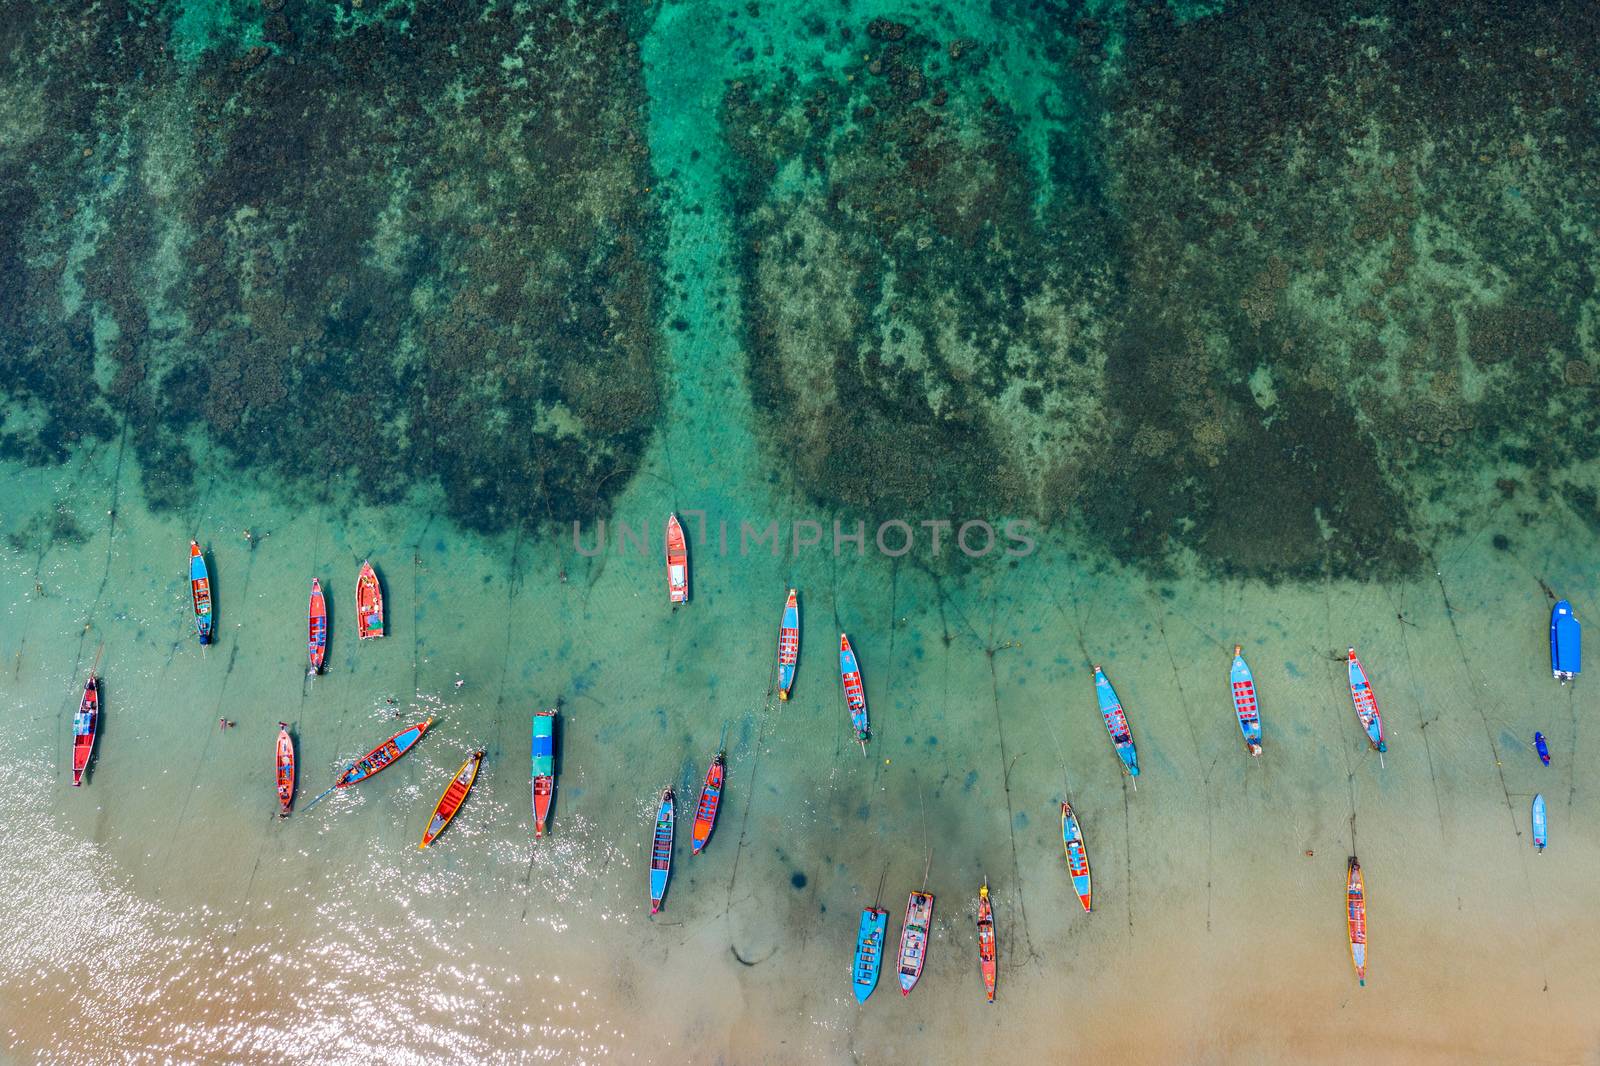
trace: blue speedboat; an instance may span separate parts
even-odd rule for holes
[[[1099,705],[1105,723],[1119,757],[1130,775],[1136,777],[1140,774],[1135,747],[1123,708],[1114,689],[1097,664],[1094,668],[1094,677]]]
[[[1541,732],[1535,732],[1534,737],[1536,751],[1543,765],[1550,766],[1550,757],[1546,739]]]
[[[1561,599],[1552,608],[1550,634],[1551,662],[1554,678],[1563,682],[1573,680],[1580,671],[1580,625],[1569,602]]]
[[[1547,847],[1547,828],[1546,803],[1542,794],[1537,794],[1534,798],[1532,804],[1532,827],[1533,841],[1538,850],[1542,852]]]
[[[862,909],[853,969],[853,984],[855,996],[860,1003],[864,1003],[875,989],[880,973],[888,919],[887,911],[876,907]]]

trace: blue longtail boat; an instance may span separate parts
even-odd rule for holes
[[[532,803],[536,839],[542,837],[549,816],[555,783],[554,766],[554,735],[556,711],[553,709],[534,713],[532,720],[531,760],[532,782]]]
[[[1552,609],[1550,630],[1551,662],[1554,678],[1564,683],[1575,678],[1581,669],[1580,625],[1568,600],[1559,600]]]
[[[1536,794],[1532,802],[1531,812],[1533,841],[1537,849],[1541,852],[1547,847],[1547,833],[1546,803],[1542,794]]]
[[[778,652],[778,693],[780,700],[788,700],[795,680],[800,636],[797,590],[792,588],[788,592],[780,624]]]
[[[853,987],[855,996],[859,1003],[864,1003],[874,991],[879,979],[886,936],[888,912],[876,906],[863,909],[861,913],[853,969]]]
[[[1355,710],[1372,747],[1381,754],[1386,752],[1386,743],[1383,736],[1383,724],[1379,707],[1364,669],[1352,647],[1348,652],[1348,674],[1349,686]]]
[[[344,788],[368,779],[392,764],[412,749],[435,720],[431,717],[396,734],[357,761],[349,765],[337,780],[335,788]]]
[[[213,629],[213,607],[208,572],[203,553],[197,542],[191,540],[191,552],[189,570],[193,608],[199,641],[202,646],[211,644]]]
[[[1093,668],[1097,696],[1101,713],[1118,755],[1130,776],[1137,777],[1140,772],[1136,750],[1124,711],[1116,693],[1100,666],[1096,664]]]
[[[674,791],[668,787],[662,793],[655,824],[652,848],[650,875],[651,913],[656,914],[662,908],[669,878],[675,827]]]
[[[870,736],[866,699],[857,660],[846,634],[840,633],[840,666],[845,699],[850,716],[853,732],[865,756],[866,743]]]
[[[1241,656],[1242,646],[1236,644],[1230,674],[1233,702],[1246,745],[1252,756],[1259,756],[1262,752],[1262,734],[1257,698],[1250,669]]]
[[[1090,912],[1092,908],[1092,894],[1091,873],[1080,824],[1069,802],[1063,801],[1061,810],[1063,843],[1066,858],[1075,891],[1085,912]]]

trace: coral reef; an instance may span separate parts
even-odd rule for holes
[[[1072,3],[1013,18],[994,39],[937,37],[952,20],[937,6],[916,21],[839,25],[861,60],[836,70],[799,63],[731,86],[724,105],[724,136],[742,166],[736,185],[754,393],[774,412],[772,449],[818,501],[883,514],[924,506],[1023,510],[1050,521],[1073,517],[1114,555],[1161,571],[1194,558],[1213,570],[1268,577],[1411,573],[1489,465],[1544,492],[1600,431],[1590,392],[1597,317],[1594,228],[1573,224],[1600,173],[1600,131],[1584,117],[1600,87],[1600,10],[1590,5],[1408,4],[1366,8],[1342,3],[1235,4],[1179,18],[1167,3],[1138,2],[1098,21]],[[1062,107],[1024,106],[1047,97],[1072,102],[1073,126],[1062,129]]]
[[[0,449],[38,461],[64,458],[73,434],[111,435],[125,416],[153,506],[180,506],[189,496],[200,441],[219,443],[237,465],[277,474],[296,491],[332,495],[331,476],[379,501],[436,480],[461,523],[484,530],[601,514],[636,466],[658,416],[656,218],[650,198],[636,25],[618,4],[348,6],[291,2],[147,6],[113,2],[87,9],[4,3],[4,143],[0,145],[0,390],[43,407],[42,422],[0,435]]]

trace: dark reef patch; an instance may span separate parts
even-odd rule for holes
[[[330,4],[219,5],[203,13],[219,22],[196,42],[181,5],[109,3],[88,9],[0,2],[0,54],[6,56],[0,168],[0,395],[36,406],[40,417],[0,429],[0,452],[38,462],[64,460],[76,439],[111,436],[125,417],[153,507],[179,507],[192,495],[197,441],[218,442],[239,466],[275,473],[302,493],[393,501],[417,484],[440,484],[454,518],[482,531],[601,515],[636,467],[659,414],[657,220],[650,199],[638,22],[627,4],[418,4],[401,19]]]
[[[1600,129],[1591,119],[1600,90],[1600,9],[1593,5],[1303,3],[1246,3],[1180,20],[1166,3],[1137,2],[1101,21],[1075,3],[998,16],[993,40],[941,39],[949,14],[858,24],[843,68],[797,59],[774,76],[736,81],[724,96],[722,131],[738,167],[733,185],[753,392],[795,484],[819,503],[873,516],[1024,513],[1048,522],[1074,520],[1118,558],[1161,572],[1193,559],[1211,571],[1277,579],[1326,574],[1365,577],[1417,572],[1431,543],[1480,502],[1484,467],[1544,492],[1599,446],[1594,228],[1576,224],[1600,179]]]

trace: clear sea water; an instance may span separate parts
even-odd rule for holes
[[[127,436],[77,443],[59,464],[0,463],[0,918],[0,1032],[6,1061],[403,1062],[1155,1062],[1581,1062],[1599,1056],[1600,934],[1592,917],[1600,868],[1592,681],[1559,687],[1547,669],[1550,591],[1599,618],[1598,528],[1550,493],[1509,498],[1489,461],[1462,472],[1452,495],[1416,503],[1435,525],[1420,566],[1399,577],[1231,578],[1190,558],[1164,569],[1121,562],[1070,522],[1038,532],[1036,552],[951,568],[919,548],[903,559],[828,550],[740,552],[739,524],[854,521],[853,512],[816,504],[762,437],[769,411],[752,400],[720,115],[733,56],[776,41],[757,69],[841,70],[847,53],[807,34],[801,12],[681,3],[657,7],[641,48],[652,169],[667,192],[661,266],[681,328],[660,325],[666,414],[612,508],[610,546],[591,557],[595,532],[464,530],[437,484],[421,481],[396,503],[350,502],[346,474],[309,496],[233,467],[234,455],[202,441],[192,501],[152,511]],[[888,972],[863,1008],[848,984],[856,920],[880,886],[896,943],[907,894],[925,881],[937,900],[927,971],[908,999]],[[559,705],[559,780],[550,835],[534,843],[529,810],[529,715]],[[667,604],[659,531],[672,510],[706,512],[711,536],[693,547],[693,599],[676,611]],[[437,718],[417,750],[373,780],[305,809],[344,764],[402,726]],[[656,796],[677,788],[680,843],[664,912],[650,918],[646,876]],[[102,734],[85,788],[70,787],[70,727],[85,673],[99,663]],[[1103,664],[1126,706],[1144,770],[1134,789],[1098,718],[1090,669]],[[725,730],[729,761],[721,819],[706,853],[690,858],[687,837],[701,777]],[[1349,702],[1342,653],[1354,644],[1368,668],[1391,738],[1383,761],[1367,746]],[[1260,694],[1266,754],[1247,757],[1227,693],[1233,644],[1242,643]],[[467,753],[489,753],[466,807],[434,848],[415,847],[433,803]],[[1369,972],[1357,987],[1345,938],[1343,881],[1347,856],[1360,854],[1368,890]],[[841,630],[860,655],[875,734],[865,757],[852,740],[836,670]],[[789,586],[801,591],[802,657],[793,700],[774,697],[776,623]],[[206,547],[218,610],[215,644],[196,644],[185,579],[189,538]],[[1080,911],[1060,851],[1059,804],[1080,812],[1094,877],[1095,913]],[[363,558],[379,567],[387,593],[388,637],[357,644],[353,586]],[[983,1002],[973,921],[983,879],[995,901],[1001,963],[998,1002]],[[332,634],[325,676],[305,679],[305,596],[313,575],[328,592]],[[294,815],[278,820],[270,761],[280,719],[296,733],[301,777]],[[977,40],[1012,26],[1001,14],[913,7],[886,13]],[[199,6],[174,43],[179,52],[241,29]],[[1549,801],[1551,848],[1536,854],[1527,822],[1536,791]],[[618,549],[617,524],[649,530],[646,552]],[[1018,75],[1015,97],[1066,106]],[[1532,752],[1534,730],[1550,739],[1551,768]],[[34,417],[19,388],[9,425]]]

